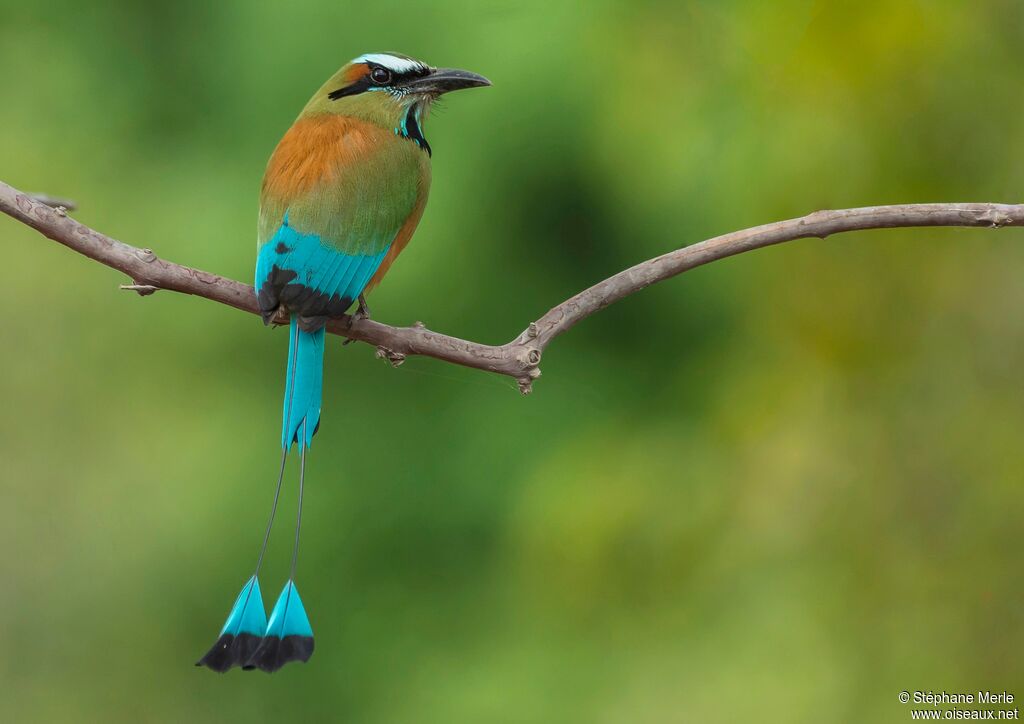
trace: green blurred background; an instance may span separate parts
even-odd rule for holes
[[[6,721],[691,722],[909,721],[898,691],[1005,689],[1024,697],[1024,484],[1024,236],[1020,230],[886,230],[797,242],[716,263],[636,295],[588,320],[550,346],[533,396],[520,397],[513,381],[421,358],[392,370],[367,347],[329,340],[323,426],[311,455],[299,580],[318,640],[314,659],[271,676],[194,669],[253,564],[275,481],[286,340],[251,316],[205,301],[163,292],[143,299],[116,289],[126,279],[6,219],[0,219],[6,267],[0,372],[0,718]],[[376,318],[500,344],[572,293],[637,261],[723,232],[828,208],[924,201],[1020,201],[1024,183],[1024,6],[1015,0],[813,2],[468,2],[29,2],[0,1],[0,179],[20,188],[76,198],[81,222],[167,258],[248,281],[254,264],[257,187],[268,155],[311,93],[345,61],[365,51],[394,50],[487,74],[495,87],[448,97],[426,126],[434,152],[433,196],[414,242],[370,302]],[[293,467],[263,583],[271,600],[286,575],[296,476]]]

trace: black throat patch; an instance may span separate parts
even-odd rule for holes
[[[402,130],[403,136],[417,143],[420,148],[427,152],[428,156],[432,156],[432,150],[429,144],[423,135],[422,131],[416,118],[416,110],[419,104],[414,104],[408,111],[403,123]]]

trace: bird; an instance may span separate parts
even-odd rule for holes
[[[292,661],[307,662],[315,649],[312,628],[295,582],[307,451],[320,424],[326,322],[344,314],[358,301],[357,317],[369,316],[364,295],[378,284],[410,240],[424,212],[431,182],[431,147],[423,133],[429,109],[440,96],[451,91],[492,85],[486,77],[464,70],[434,67],[397,52],[361,54],[338,70],[317,90],[277,145],[268,162],[260,192],[255,279],[257,304],[265,326],[288,317],[289,343],[282,418],[282,452],[273,502],[254,571],[244,584],[215,643],[196,664],[223,673],[236,666],[273,673]],[[289,576],[267,619],[258,578],[278,507],[289,450],[295,445],[299,452],[298,508]]]

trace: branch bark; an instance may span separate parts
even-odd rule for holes
[[[609,277],[556,306],[526,328],[518,337],[503,345],[486,345],[430,331],[418,322],[409,327],[396,327],[347,315],[330,322],[327,331],[376,346],[379,356],[398,366],[407,356],[420,355],[513,377],[524,394],[530,392],[533,380],[540,376],[540,360],[549,343],[580,321],[621,299],[654,284],[710,262],[779,243],[810,237],[824,238],[842,232],[872,229],[916,227],[998,227],[1024,224],[1024,204],[968,203],[941,203],[880,206],[815,212],[809,215],[725,234],[652,258]],[[146,295],[162,289],[203,297],[254,314],[258,313],[253,287],[236,281],[158,258],[151,249],[132,247],[81,224],[67,215],[68,200],[57,203],[52,199],[34,197],[0,181],[0,211],[77,252],[130,276],[134,283],[121,287]]]

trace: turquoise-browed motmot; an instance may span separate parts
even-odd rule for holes
[[[283,408],[282,457],[272,508],[255,569],[238,596],[216,643],[197,664],[222,672],[236,666],[274,672],[289,661],[307,661],[313,652],[313,632],[294,581],[300,528],[306,452],[319,426],[323,372],[324,327],[328,319],[343,315],[358,298],[363,311],[363,295],[379,282],[409,241],[423,213],[430,184],[430,149],[422,128],[433,100],[451,90],[490,85],[489,80],[468,71],[436,68],[398,53],[364,54],[341,68],[316,92],[279,143],[269,161],[261,188],[255,285],[260,312],[268,325],[280,311],[289,315],[289,349]],[[293,443],[299,446],[300,462],[297,521],[289,578],[267,620],[258,578],[281,490],[287,454]]]

